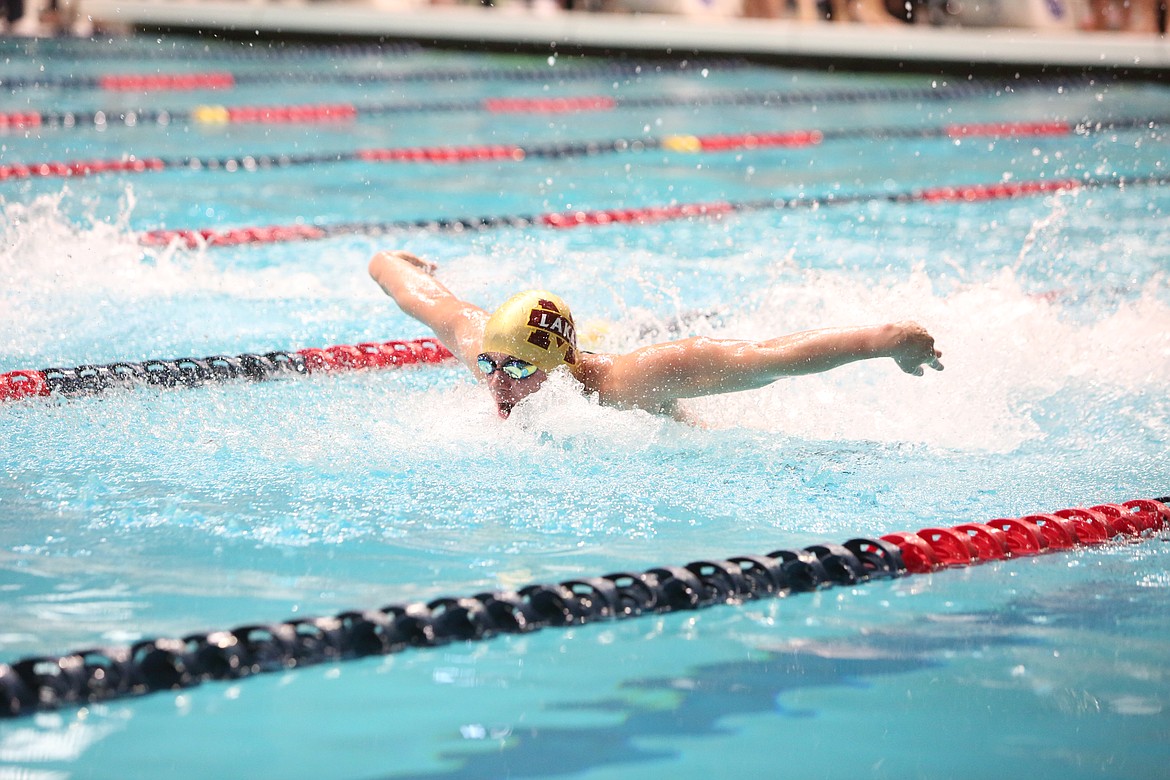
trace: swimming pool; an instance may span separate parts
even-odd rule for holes
[[[164,169],[8,176],[4,181],[0,370],[234,354],[425,337],[365,277],[371,253],[398,246],[439,261],[444,282],[487,307],[538,283],[571,301],[583,333],[601,349],[623,349],[680,332],[749,338],[823,326],[914,317],[937,335],[947,370],[918,380],[874,363],[691,405],[699,426],[598,407],[562,384],[551,386],[501,424],[483,393],[450,365],[175,388],[142,387],[80,398],[0,403],[0,660],[527,585],[1167,493],[1170,353],[1168,189],[1116,181],[1165,176],[1168,90],[1158,85],[1080,81],[1007,84],[779,70],[726,61],[589,69],[604,62],[392,49],[261,51],[172,38],[7,47],[5,113],[74,118],[0,135],[4,165],[160,158]],[[1155,777],[1170,759],[1165,536],[728,606],[593,624],[332,664],[0,721],[0,776],[550,777],[723,776],[733,772],[816,777]],[[331,228],[316,240],[281,241],[271,234],[191,249],[182,240],[142,245],[147,232],[302,224]],[[202,90],[93,89],[63,79],[141,73],[232,72],[234,85]],[[644,213],[564,230],[538,218],[674,204],[756,204],[710,217],[655,219]],[[353,150],[485,146],[528,149],[485,161],[349,159]],[[218,108],[328,105],[363,109],[328,121],[223,121]],[[925,197],[938,188],[1074,180],[1095,182],[1021,197]],[[694,137],[819,131],[816,141],[696,152]],[[1085,123],[1077,133],[1042,132],[1051,122]],[[537,154],[533,150],[594,143],[586,152]],[[453,217],[536,217],[464,225]]]

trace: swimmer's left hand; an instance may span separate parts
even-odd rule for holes
[[[438,267],[436,263],[420,258],[412,253],[403,250],[380,251],[379,256],[383,258],[401,260],[429,275],[433,275]]]
[[[944,369],[939,359],[943,353],[934,347],[934,339],[922,326],[912,322],[903,322],[894,326],[900,330],[890,355],[904,372],[920,377],[925,373],[923,365],[939,371]]]

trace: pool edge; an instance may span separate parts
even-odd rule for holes
[[[704,54],[739,56],[755,60],[817,68],[952,73],[957,74],[1099,72],[1118,77],[1163,80],[1170,74],[1170,41],[1164,36],[1004,28],[962,28],[901,25],[880,28],[849,24],[806,25],[789,21],[653,14],[616,15],[447,6],[401,9],[378,8],[375,4],[326,2],[310,5],[260,2],[234,3],[229,0],[137,0],[87,0],[85,11],[92,19],[142,30],[215,35],[224,37],[413,40],[436,46],[532,52],[633,53],[664,56]]]

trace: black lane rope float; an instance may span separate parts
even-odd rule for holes
[[[11,371],[0,375],[0,402],[39,397],[58,396],[67,398],[95,395],[110,389],[149,385],[161,387],[192,387],[214,382],[241,380],[257,381],[323,372],[394,368],[411,365],[440,363],[453,357],[452,353],[435,338],[421,338],[412,340],[397,340],[254,354],[250,353],[233,356],[218,355],[200,358],[155,359],[138,362],[123,361],[109,364]]]
[[[1170,116],[1070,122],[1055,120],[954,124],[936,127],[877,127],[745,132],[731,134],[675,135],[522,145],[506,144],[378,148],[365,148],[350,151],[284,154],[246,154],[224,157],[189,156],[166,158],[131,155],[110,159],[15,163],[0,166],[0,182],[37,177],[78,177],[106,173],[143,173],[170,170],[236,172],[252,172],[309,165],[316,166],[355,162],[421,164],[448,164],[502,161],[520,162],[535,159],[564,159],[620,153],[635,153],[658,150],[687,153],[714,153],[743,150],[811,147],[827,141],[847,140],[1021,138],[1087,136],[1107,131],[1155,130],[1170,124]]]
[[[668,64],[657,62],[624,61],[532,67],[465,67],[455,66],[414,68],[408,71],[367,70],[355,71],[300,72],[287,69],[234,73],[229,71],[170,73],[107,74],[98,76],[22,77],[0,78],[0,88],[12,90],[49,88],[56,89],[95,89],[118,92],[221,90],[235,87],[284,83],[307,84],[345,84],[353,86],[377,83],[405,83],[471,81],[560,83],[568,81],[684,74],[708,75],[712,72],[734,71],[747,67],[746,61],[738,59],[700,59]]]
[[[1122,188],[1134,186],[1156,186],[1170,184],[1170,174],[1147,176],[1063,179],[942,186],[906,191],[844,194],[800,195],[794,197],[574,211],[542,214],[434,218],[378,222],[355,222],[328,224],[301,224],[225,229],[161,229],[139,233],[139,242],[146,246],[167,247],[174,245],[192,248],[321,240],[337,236],[360,235],[379,236],[402,231],[467,232],[507,227],[526,228],[534,226],[561,229],[622,224],[649,224],[674,220],[707,218],[719,219],[726,215],[771,210],[792,210],[875,202],[908,203],[969,203],[1018,198],[1088,189]]]
[[[400,652],[407,649],[490,639],[497,636],[732,604],[878,580],[1103,544],[1153,538],[1170,528],[1170,496],[974,523],[814,545],[801,549],[699,560],[680,566],[658,566],[639,573],[621,572],[461,597],[440,597],[424,603],[391,604],[377,609],[344,611],[332,616],[298,618],[277,623],[244,625],[226,630],[198,631],[179,638],[153,638],[127,646],[86,648],[60,655],[35,656],[0,665],[0,716],[17,717],[43,711],[197,686],[206,681],[237,680],[262,673]]]
[[[202,105],[190,110],[125,110],[30,111],[0,113],[0,131],[44,127],[56,128],[167,125],[193,122],[210,125],[237,123],[265,123],[269,124],[349,122],[361,118],[437,112],[468,112],[550,114],[607,111],[636,108],[749,106],[782,107],[839,103],[850,104],[903,101],[945,101],[1044,92],[1063,92],[1078,85],[1093,86],[1095,82],[1048,81],[1008,85],[969,82],[922,87],[874,88],[841,88],[804,91],[730,91],[635,97],[616,97],[609,95],[510,97],[436,101],[398,101],[379,103],[340,103],[292,105],[250,105],[244,106]]]

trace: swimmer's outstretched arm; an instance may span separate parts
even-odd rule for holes
[[[484,329],[488,316],[482,309],[458,298],[433,276],[437,265],[401,250],[380,252],[373,257],[369,264],[369,274],[405,313],[429,327],[440,341],[468,366],[472,367],[482,346]]]
[[[759,342],[695,338],[645,347],[627,355],[612,356],[599,389],[603,402],[654,409],[678,399],[753,389],[765,386],[783,377],[823,372],[855,361],[884,357],[892,358],[903,371],[921,377],[924,365],[941,371],[941,352],[934,347],[934,338],[921,326],[912,321],[874,326],[808,331]]]

